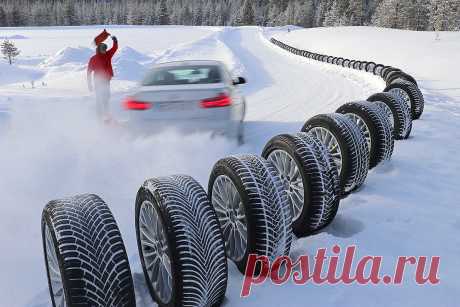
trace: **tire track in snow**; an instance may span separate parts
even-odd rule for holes
[[[248,84],[243,90],[247,98],[246,129],[247,141],[263,144],[272,136],[279,133],[297,131],[307,119],[319,113],[333,112],[345,102],[366,99],[370,94],[382,90],[376,85],[378,84],[362,73],[335,67],[293,55],[272,45],[262,34],[262,29],[257,27],[243,27],[223,31],[220,37],[238,58],[245,68]]]

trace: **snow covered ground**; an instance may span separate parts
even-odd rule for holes
[[[347,101],[363,99],[383,89],[384,82],[371,75],[294,56],[268,42],[267,38],[272,36],[294,46],[328,54],[375,61],[402,68],[416,77],[426,97],[426,108],[421,120],[415,122],[412,137],[406,141],[397,142],[393,160],[372,170],[362,190],[343,201],[338,216],[332,225],[320,234],[296,241],[291,256],[313,255],[318,248],[356,244],[360,255],[385,255],[384,273],[392,273],[394,259],[400,255],[441,255],[440,284],[436,286],[417,286],[408,273],[405,284],[398,286],[344,286],[285,285],[280,287],[268,284],[255,288],[248,299],[239,298],[242,276],[231,263],[227,306],[303,306],[308,303],[326,306],[454,306],[460,285],[456,278],[460,273],[457,257],[460,253],[460,218],[455,197],[459,185],[460,159],[457,152],[460,147],[460,116],[458,76],[460,34],[442,32],[440,40],[435,40],[435,34],[368,28],[342,28],[295,30],[289,33],[284,29],[189,27],[119,27],[107,29],[119,38],[121,49],[115,61],[117,78],[113,83],[112,105],[117,110],[121,98],[154,62],[182,59],[216,59],[224,61],[235,73],[249,79],[244,89],[248,103],[246,126],[247,144],[241,147],[226,139],[214,139],[211,147],[209,134],[182,136],[172,130],[165,135],[136,137],[114,128],[102,127],[93,118],[93,99],[87,91],[84,78],[86,61],[93,48],[89,42],[102,27],[36,28],[0,28],[0,37],[21,35],[15,42],[23,52],[15,67],[0,66],[0,121],[8,124],[0,125],[0,242],[2,249],[0,260],[2,306],[49,306],[40,234],[41,210],[48,200],[83,193],[97,193],[108,202],[120,225],[136,280],[141,279],[134,230],[134,200],[137,189],[146,178],[183,172],[196,177],[205,187],[211,167],[219,158],[235,153],[259,153],[268,139],[277,134],[297,131],[308,118],[319,113],[331,112]],[[139,296],[142,305],[146,296]]]

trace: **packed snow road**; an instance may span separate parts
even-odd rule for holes
[[[84,61],[66,61],[66,56],[80,49],[64,50],[60,54],[58,67],[41,64],[46,57],[36,59],[32,53],[36,47],[35,34],[47,49],[34,51],[41,54],[55,53],[45,41],[61,33],[58,29],[8,29],[8,34],[24,34],[29,38],[20,42],[29,57],[23,60],[22,74],[32,69],[42,75],[47,87],[24,89],[21,83],[0,85],[0,103],[7,102],[14,111],[10,130],[0,135],[0,217],[0,240],[3,250],[0,260],[2,306],[50,306],[41,242],[40,219],[42,208],[49,200],[81,193],[97,193],[109,204],[119,224],[132,266],[139,305],[150,305],[148,292],[144,287],[134,231],[134,200],[136,191],[146,178],[181,173],[192,175],[205,187],[212,167],[218,159],[233,153],[260,153],[266,142],[275,134],[298,131],[308,118],[319,113],[332,112],[347,101],[361,100],[383,89],[383,82],[365,73],[316,62],[289,54],[268,42],[267,37],[288,35],[286,29],[232,28],[187,28],[185,36],[183,27],[152,27],[159,41],[164,36],[167,42],[151,55],[148,43],[136,38],[138,27],[120,27],[118,39],[133,48],[138,42],[144,55],[125,49],[116,64],[120,78],[114,82],[112,105],[116,105],[132,84],[137,74],[131,67],[145,67],[154,62],[181,59],[219,59],[249,80],[244,90],[248,103],[246,122],[246,145],[239,147],[233,142],[223,139],[211,139],[208,134],[181,136],[174,131],[142,138],[123,135],[118,129],[102,127],[92,119],[92,100],[84,86]],[[363,190],[342,202],[338,216],[332,225],[320,234],[296,241],[290,256],[312,255],[321,247],[357,245],[359,255],[381,255],[386,257],[382,273],[392,273],[394,258],[400,255],[441,255],[441,286],[417,286],[410,278],[401,286],[292,285],[276,286],[268,284],[254,288],[249,299],[239,298],[243,277],[230,262],[227,306],[301,306],[320,303],[325,306],[454,306],[454,295],[460,289],[455,277],[460,273],[458,266],[460,217],[456,213],[455,198],[460,162],[457,157],[459,135],[458,106],[455,97],[450,96],[451,107],[448,113],[432,105],[430,101],[446,101],[442,96],[432,93],[422,120],[415,123],[413,137],[407,141],[397,143],[392,161],[371,171]],[[66,29],[65,37],[71,46],[87,45],[86,38],[92,27]],[[307,31],[299,40],[327,39],[326,33],[312,39]],[[322,52],[334,54],[337,47],[332,43]],[[393,59],[382,56],[381,61],[391,66]],[[192,34],[194,41],[181,42]],[[361,33],[354,38],[361,41]],[[139,27],[145,32],[149,27]]]
[[[259,28],[249,27],[244,29],[228,29],[222,33],[221,38],[238,58],[245,68],[245,74],[248,79],[248,84],[244,90],[248,98],[248,104],[246,120],[248,142],[252,144],[263,145],[274,135],[285,132],[299,131],[301,127],[308,118],[322,112],[332,112],[346,101],[360,100],[379,90],[383,87],[382,81],[365,73],[341,70],[294,56],[273,46],[264,35],[270,36],[270,32],[264,32]]]

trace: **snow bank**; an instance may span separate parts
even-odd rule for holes
[[[150,57],[140,52],[133,48],[129,47],[124,47],[116,53],[114,60],[114,62],[116,62],[120,60],[127,60],[139,62],[143,62],[152,60],[152,57]]]
[[[11,40],[20,39],[29,39],[29,37],[23,35],[15,34],[17,35],[13,35],[0,37],[0,39],[7,39]]]
[[[373,61],[397,67],[412,75],[422,82],[422,87],[436,87],[440,80],[448,82],[450,87],[458,87],[458,71],[460,71],[460,55],[452,50],[460,50],[460,32],[440,32],[438,41],[435,32],[419,32],[371,27],[338,27],[336,28],[320,28],[299,30],[289,33],[285,32],[275,35],[276,38],[292,46],[314,52],[353,59]]]
[[[12,84],[14,83],[35,81],[39,79],[44,75],[43,71],[37,69],[25,68],[21,66],[14,65],[10,65],[4,62],[0,62],[0,85]]]
[[[221,31],[215,33],[193,43],[185,44],[166,50],[156,61],[158,63],[173,61],[190,60],[215,60],[223,62],[232,73],[236,75],[241,75],[244,70],[244,67],[238,59],[222,40],[222,36],[225,35],[225,32],[232,29],[224,29]]]
[[[58,66],[68,64],[75,64],[86,65],[92,55],[94,55],[95,50],[85,47],[67,47],[62,49],[55,54],[44,61],[43,66]]]
[[[136,61],[125,59],[119,59],[114,65],[115,78],[121,80],[138,81],[142,79],[144,75],[147,71],[147,67],[143,65]]]

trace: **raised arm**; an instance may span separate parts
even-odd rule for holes
[[[113,56],[117,50],[118,48],[118,41],[116,37],[112,35],[113,45],[111,49],[107,51],[107,53],[109,57],[113,57]]]

